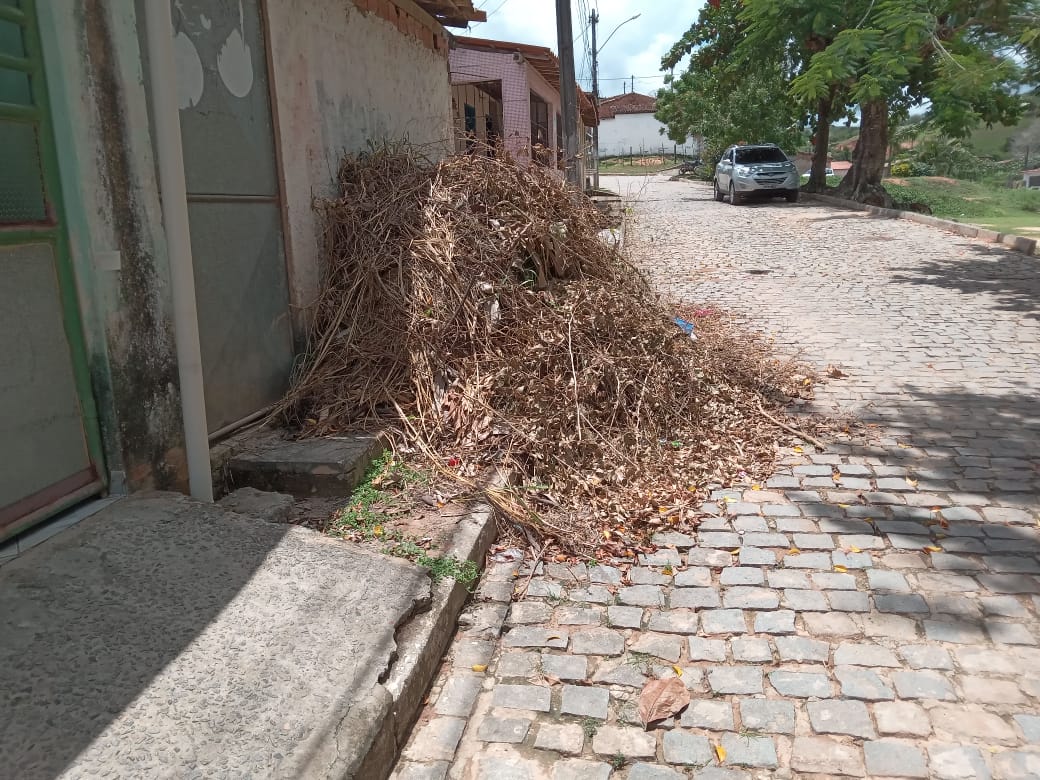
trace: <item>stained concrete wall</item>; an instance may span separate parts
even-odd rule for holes
[[[602,118],[599,130],[599,150],[601,156],[628,155],[631,149],[635,154],[641,151],[654,152],[672,152],[675,147],[674,142],[661,132],[666,127],[648,112],[639,114],[619,114],[612,118]],[[696,150],[691,138],[685,145],[678,145],[678,152],[683,153],[691,153]]]
[[[135,4],[126,0],[50,0],[37,4],[72,258],[86,333],[93,389],[97,401],[108,469],[118,491],[124,479],[130,489],[167,488],[183,489],[186,485],[182,419],[171,314],[169,274],[144,81]]]
[[[396,24],[376,11],[363,10],[348,0],[267,0],[271,74],[282,160],[290,282],[294,304],[302,314],[317,295],[321,264],[320,227],[312,206],[313,199],[335,193],[335,174],[343,153],[364,151],[372,144],[405,140],[422,147],[435,158],[450,153],[454,147],[450,82],[443,29],[436,40],[413,6],[414,16],[399,11]]]

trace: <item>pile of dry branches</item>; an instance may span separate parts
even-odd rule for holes
[[[327,268],[315,316],[310,350],[279,413],[304,436],[325,435],[372,425],[390,426],[404,443],[465,482],[492,465],[504,465],[520,477],[518,486],[489,496],[512,520],[556,540],[562,549],[583,553],[631,542],[650,526],[691,522],[708,486],[755,480],[771,467],[779,440],[792,437],[781,425],[785,400],[809,384],[798,368],[774,360],[762,343],[726,323],[713,309],[672,311],[659,302],[639,273],[600,235],[607,222],[589,201],[570,192],[548,171],[481,156],[458,156],[433,165],[404,150],[386,150],[343,160],[338,176],[340,196],[317,204],[324,222]],[[676,313],[695,323],[697,340],[691,340],[672,320]]]

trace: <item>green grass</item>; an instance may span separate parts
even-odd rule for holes
[[[1040,231],[1025,228],[1040,228],[1040,191],[1003,188],[978,182],[960,181],[952,183],[924,178],[909,178],[906,185],[899,185],[888,182],[884,185],[899,207],[904,208],[913,203],[926,203],[934,216],[977,225],[1009,233],[1021,232],[1034,235]]]
[[[455,556],[434,556],[416,540],[386,526],[390,518],[388,514],[399,498],[393,492],[381,489],[380,484],[390,483],[403,488],[419,485],[429,487],[430,477],[394,459],[392,453],[387,452],[371,467],[364,480],[352,493],[349,505],[337,513],[326,532],[331,536],[383,543],[383,553],[406,559],[429,569],[431,579],[436,583],[446,578],[454,579],[467,587],[476,580],[479,572],[475,563],[468,560],[460,560]]]
[[[1013,126],[996,125],[991,128],[981,126],[972,133],[969,139],[970,144],[977,154],[992,157],[998,160],[1002,160],[1011,156],[1008,145],[1011,138],[1020,128]]]
[[[601,158],[600,163],[600,173],[614,175],[639,175],[659,172],[678,167],[682,160],[676,161],[669,155],[665,155],[661,164],[642,165],[634,164],[628,157]],[[647,154],[642,156],[642,159],[656,159],[663,156]],[[640,155],[636,155],[635,160],[641,159]]]

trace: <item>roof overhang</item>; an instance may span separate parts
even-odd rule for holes
[[[559,60],[553,51],[545,47],[528,44],[462,36],[454,36],[454,45],[463,48],[504,53],[520,53],[547,83],[559,93],[561,81]],[[587,127],[598,124],[596,111],[591,99],[580,87],[576,87],[582,121]]]
[[[472,22],[484,22],[487,18],[487,12],[474,8],[472,0],[414,0],[415,4],[441,24],[447,27],[466,28]]]

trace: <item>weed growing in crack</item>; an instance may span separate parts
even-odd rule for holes
[[[394,459],[392,453],[387,452],[371,466],[363,482],[351,494],[350,504],[336,514],[327,531],[328,535],[365,541],[385,541],[383,553],[405,559],[427,568],[434,583],[450,577],[466,587],[471,586],[479,576],[478,566],[472,561],[459,559],[455,556],[434,556],[414,538],[387,527],[393,496],[378,486],[382,484],[413,485],[430,486],[432,477]]]

